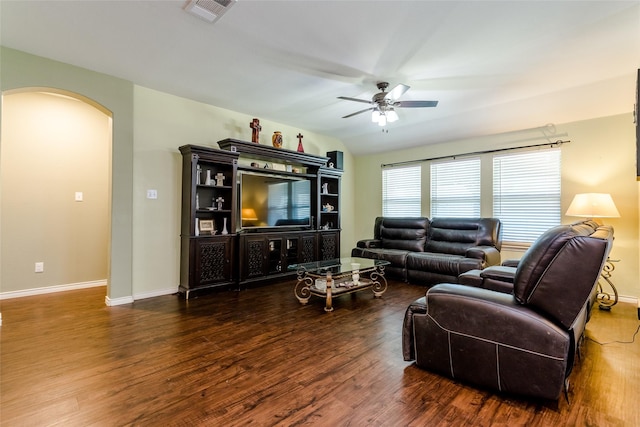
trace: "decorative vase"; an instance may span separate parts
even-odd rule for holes
[[[199,220],[197,217],[195,220],[195,233],[194,231],[195,236],[199,236]]]
[[[223,220],[223,229],[221,233],[222,235],[226,235],[228,234],[227,225],[227,217],[224,217]]]
[[[277,148],[281,148],[283,143],[283,137],[280,131],[275,131],[272,137],[272,142],[273,146]]]
[[[201,174],[202,170],[200,165],[198,164],[196,168],[196,184],[199,185],[201,184]]]
[[[212,185],[211,170],[207,170],[206,177],[205,185]]]

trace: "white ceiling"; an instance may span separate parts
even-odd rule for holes
[[[214,25],[184,12],[185,0],[141,1],[0,1],[1,45],[126,79],[136,84],[251,115],[264,122],[273,121],[336,137],[356,155],[535,127],[633,111],[637,70],[640,66],[640,1],[311,1],[238,0]],[[384,134],[367,113],[344,119],[340,117],[368,106],[335,98],[341,96],[370,99],[377,90],[374,84],[380,80],[412,86],[401,100],[439,100],[437,108],[399,109],[400,121],[388,125]]]

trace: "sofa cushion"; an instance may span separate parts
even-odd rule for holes
[[[427,237],[427,233],[429,226],[429,220],[426,218],[385,218],[381,221],[379,230],[383,248],[388,249],[395,249],[409,251],[423,251]]]
[[[406,265],[408,270],[416,270],[449,275],[457,276],[465,272],[470,270],[483,268],[482,260],[474,258],[469,258],[459,255],[454,255],[443,253],[421,252],[410,252],[407,257],[407,263]]]
[[[429,233],[425,248],[426,252],[444,253],[464,256],[469,248],[479,246],[490,246],[495,247],[499,252],[501,245],[501,224],[499,220],[495,218],[433,218],[429,228]]]

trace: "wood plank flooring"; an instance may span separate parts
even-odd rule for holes
[[[307,425],[330,426],[564,426],[639,426],[640,366],[640,336],[630,342],[639,324],[635,306],[619,303],[610,313],[594,309],[581,356],[571,376],[570,405],[563,398],[556,402],[537,401],[480,390],[422,370],[401,359],[401,329],[404,310],[413,299],[423,295],[425,288],[393,281],[381,300],[366,292],[334,299],[335,312],[324,314],[322,299],[314,298],[304,307],[293,296],[293,281],[235,292],[223,292],[185,301],[171,295],[138,301],[127,306],[105,307],[103,287],[1,301],[3,324],[0,328],[0,425],[5,426],[238,426]]]

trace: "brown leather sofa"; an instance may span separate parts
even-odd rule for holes
[[[415,360],[417,366],[460,380],[499,391],[556,400],[568,385],[568,379],[591,306],[590,301],[603,265],[607,258],[613,239],[613,229],[608,226],[599,226],[591,220],[574,224],[558,226],[547,231],[526,251],[510,279],[499,284],[494,274],[486,284],[479,282],[474,286],[458,284],[439,284],[429,289],[424,297],[413,302],[406,311],[403,328],[403,354],[405,361]]]
[[[375,221],[373,239],[360,240],[350,254],[354,257],[388,260],[391,264],[384,268],[388,276],[418,284],[431,285],[443,282],[457,282],[459,275],[467,271],[500,264],[500,252],[502,241],[501,222],[495,218],[441,218],[411,217],[402,218],[378,217]]]

